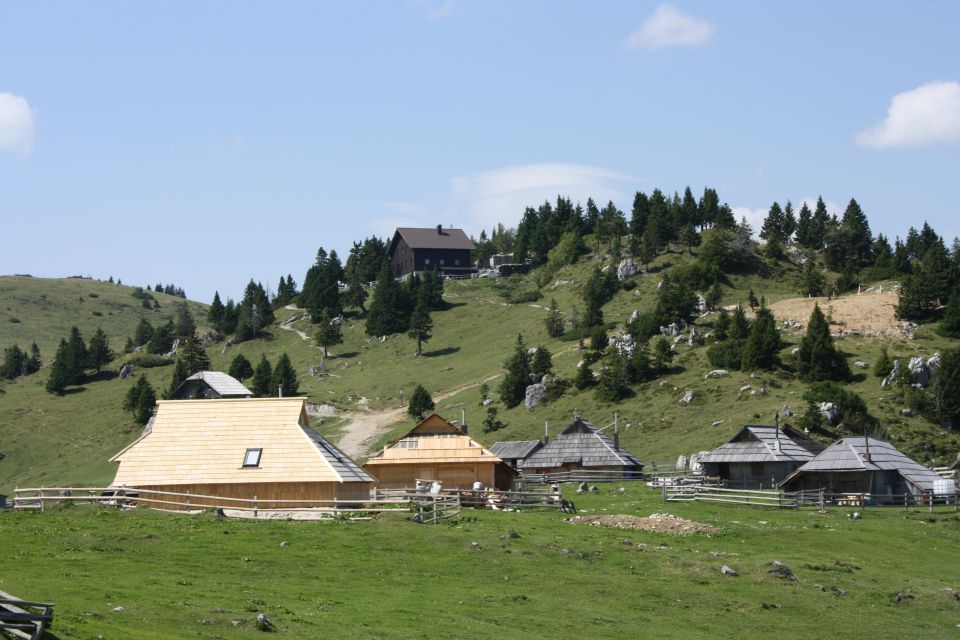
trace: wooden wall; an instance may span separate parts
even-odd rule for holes
[[[316,501],[339,500],[370,500],[373,483],[354,482],[348,483],[324,482],[310,483],[245,483],[223,484],[159,485],[144,486],[140,489],[152,490],[250,500],[256,497],[259,507],[264,509],[285,507],[289,508],[303,506],[308,507],[314,505],[270,505],[269,500],[307,500]],[[213,499],[191,498],[172,496],[162,496],[144,493],[139,501],[146,506],[155,506],[159,508],[178,509],[178,505],[151,504],[148,499],[153,498],[179,503],[185,508],[188,502],[191,507],[214,506],[229,506],[232,502]],[[237,502],[237,506],[250,508],[250,504]]]
[[[376,477],[380,488],[397,488],[414,487],[416,480],[435,480],[440,482],[445,489],[471,489],[475,480],[479,480],[485,487],[499,487],[494,471],[496,465],[491,462],[479,462],[477,463],[458,463],[386,464],[368,465],[365,470]]]

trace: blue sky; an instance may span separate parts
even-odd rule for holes
[[[727,2],[623,3],[414,1],[355,3],[115,2],[0,2],[0,274],[120,276],[126,284],[174,283],[205,302],[215,290],[236,298],[251,276],[274,288],[280,276],[291,272],[299,284],[320,245],[345,255],[352,241],[402,225],[454,225],[476,233],[498,221],[513,226],[526,206],[560,195],[614,201],[627,212],[635,190],[717,187],[722,200],[757,222],[773,200],[823,197],[835,209],[856,196],[876,231],[895,236],[926,219],[949,240],[960,233],[954,188],[960,167],[960,44],[953,31],[960,22],[960,2]]]

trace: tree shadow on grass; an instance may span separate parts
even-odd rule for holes
[[[119,373],[116,371],[106,370],[102,370],[99,372],[86,377],[89,382],[108,381],[118,377]]]
[[[460,347],[448,347],[445,348],[427,352],[423,352],[423,357],[438,357],[447,355],[451,355],[460,351]]]
[[[67,395],[73,395],[81,393],[86,391],[86,387],[82,386],[78,386],[76,387],[68,388],[63,391],[62,395],[66,396]]]
[[[356,357],[361,353],[358,351],[346,351],[340,353],[331,355],[330,358],[342,359],[346,359]]]

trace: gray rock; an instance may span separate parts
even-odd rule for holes
[[[747,384],[740,387],[739,392],[741,394],[749,391],[752,389],[751,385]]]
[[[939,353],[935,353],[932,357],[927,360],[926,365],[931,372],[940,366],[941,359],[941,355]]]
[[[288,542],[286,541],[282,541],[279,545],[280,548],[283,548],[288,546]]]
[[[688,463],[688,458],[684,455],[680,455],[677,460],[675,467],[676,471],[683,471],[687,469]]]
[[[578,486],[576,492],[579,493],[585,493],[589,491],[589,486],[587,482],[581,482]]]
[[[686,337],[682,335],[679,335],[674,338],[673,344],[676,345],[682,344],[686,344],[688,341]]]
[[[904,408],[900,410],[900,415],[904,417],[914,417],[916,414],[912,409],[908,408]]]
[[[128,363],[128,364],[123,365],[119,373],[119,378],[124,379],[132,375],[134,371],[134,366]]]
[[[636,342],[632,335],[624,329],[618,335],[614,336],[610,339],[610,346],[614,348],[618,354],[628,358],[632,357],[634,355],[636,348]]]
[[[717,378],[729,375],[729,371],[722,369],[717,369],[711,371],[704,375],[704,378]]]
[[[527,386],[524,401],[526,408],[529,410],[533,409],[541,403],[546,393],[546,386],[541,383],[538,383]]]
[[[818,409],[822,416],[831,426],[835,426],[839,421],[839,412],[837,407],[834,403],[828,402],[818,403]]]
[[[622,281],[635,275],[638,271],[637,267],[631,258],[624,258],[617,267],[617,278]]]
[[[639,309],[635,309],[630,315],[628,318],[628,323],[631,323],[638,319],[641,313]]]
[[[489,398],[487,398],[483,400],[482,403],[483,406],[487,406],[493,402],[493,400]]]
[[[930,370],[927,366],[926,362],[921,356],[916,356],[911,358],[908,364],[908,368],[912,375],[912,381],[914,385],[918,385],[920,388],[924,388],[928,385],[930,378]]]
[[[881,385],[882,388],[887,388],[891,386],[897,375],[901,366],[900,360],[896,358],[893,362],[892,368],[890,373],[887,377],[882,380]]]
[[[770,564],[773,568],[767,573],[786,580],[793,581],[797,580],[796,576],[792,572],[787,565],[779,561],[774,561]]]
[[[791,409],[789,405],[785,404],[782,409],[780,414],[784,417],[790,417],[794,416],[794,414]]]
[[[663,281],[662,280],[658,283],[657,288],[657,290],[662,290],[664,285]]]
[[[724,420],[718,420],[711,423],[711,427],[717,427],[723,424]]]
[[[695,397],[695,394],[693,390],[687,389],[679,401],[679,404],[684,405],[689,405]]]
[[[733,577],[736,577],[740,574],[735,570],[726,564],[721,567],[721,574]]]
[[[864,368],[868,367],[868,363],[867,363],[863,361],[856,361],[853,363],[855,367]]]
[[[800,351],[799,347],[794,347],[796,348],[791,349],[791,355],[795,355],[794,356],[798,355]]]
[[[114,612],[121,613],[125,611],[125,609],[123,606],[119,606],[112,609]]]
[[[704,296],[697,294],[697,307],[698,311],[701,315],[707,312],[709,308],[704,297]]]

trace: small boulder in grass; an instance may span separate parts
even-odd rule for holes
[[[265,615],[266,614],[261,613],[257,615],[256,622],[256,626],[258,630],[263,631],[274,631],[274,626]]]
[[[721,574],[733,577],[736,577],[740,574],[735,570],[726,564],[721,567]]]
[[[775,561],[771,563],[772,569],[768,571],[768,573],[775,576],[786,580],[793,581],[797,580],[796,576],[792,572],[787,565],[779,561]]]
[[[910,588],[906,588],[895,595],[892,599],[894,603],[902,603],[914,599],[914,596]]]

